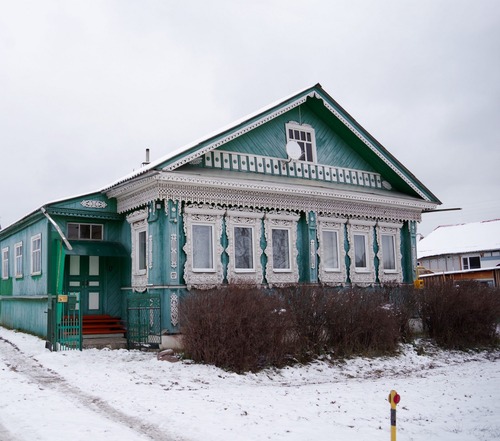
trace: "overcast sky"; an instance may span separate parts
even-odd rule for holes
[[[500,218],[500,0],[297,0],[99,1],[48,1],[0,0],[0,224],[5,227],[51,200],[94,191],[137,169],[145,158],[145,149],[150,147],[153,160],[297,90],[318,83],[443,202],[442,208],[462,207],[461,211],[425,214],[418,230],[425,235],[438,225]]]

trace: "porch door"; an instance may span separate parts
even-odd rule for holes
[[[67,292],[74,293],[79,296],[82,315],[102,314],[102,288],[101,265],[101,260],[99,256],[86,256],[70,255],[66,266],[67,270]]]

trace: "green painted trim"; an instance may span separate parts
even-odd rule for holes
[[[347,223],[343,223],[344,235],[344,250],[345,256],[344,256],[346,268],[346,283],[351,285],[350,272],[351,260],[349,255],[350,245],[348,230]]]

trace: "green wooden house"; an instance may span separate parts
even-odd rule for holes
[[[185,290],[210,288],[228,284],[279,286],[301,283],[340,286],[369,286],[414,282],[416,266],[416,226],[423,212],[436,208],[440,201],[318,85],[297,93],[240,120],[215,133],[144,166],[98,192],[50,203],[0,232],[2,264],[0,315],[1,323],[43,335],[47,334],[47,295],[78,293],[81,315],[110,315],[120,317],[130,333],[133,323],[130,314],[133,308],[146,309],[155,302],[163,346],[168,345],[169,336],[179,331],[178,304]],[[146,299],[145,303],[132,303],[137,299]]]

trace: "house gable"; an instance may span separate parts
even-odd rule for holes
[[[187,164],[195,165],[206,164],[206,160],[215,162],[214,151],[254,155],[258,157],[280,160],[287,160],[284,140],[285,130],[284,123],[288,121],[309,124],[317,131],[317,158],[316,165],[342,168],[342,181],[339,174],[335,176],[338,182],[348,184],[359,184],[391,190],[428,202],[440,204],[439,200],[408,170],[365,130],[322,89],[320,85],[316,85],[244,119],[217,133],[190,145],[159,160],[149,168],[135,175],[151,170],[174,171]],[[307,177],[303,172],[301,176],[307,179],[320,177],[320,171],[324,179],[327,174],[321,169],[307,170]],[[280,164],[272,162],[267,164],[262,164],[263,172],[277,170]],[[222,168],[225,160],[227,164],[241,163],[240,159],[227,157],[220,159]],[[356,172],[375,172],[374,176],[365,176]],[[332,177],[333,170],[329,170],[329,181]],[[377,173],[381,178],[377,182]]]

